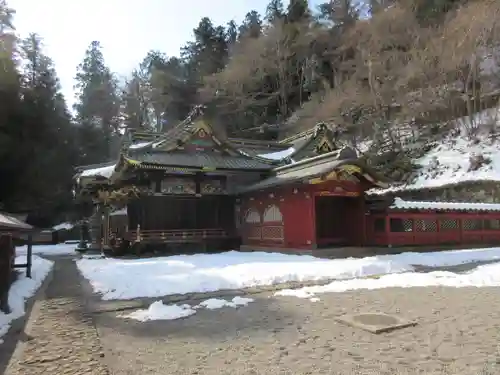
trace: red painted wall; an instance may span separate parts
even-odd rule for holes
[[[315,232],[313,210],[313,200],[310,194],[306,191],[302,190],[285,188],[272,193],[265,193],[261,192],[243,197],[241,203],[242,207],[241,211],[242,215],[242,241],[244,245],[249,245],[284,248],[310,248],[314,242],[314,236]],[[267,207],[274,205],[278,207],[282,216],[282,222],[264,222],[264,215]],[[265,233],[271,231],[276,232],[282,230],[283,235],[281,240],[271,240],[267,239],[263,236],[259,239],[250,238],[252,234],[260,232]],[[260,217],[260,223],[247,223],[245,217],[249,209],[253,209],[259,213]]]
[[[242,198],[242,241],[244,245],[265,246],[269,247],[315,249],[317,244],[315,222],[315,196],[327,194],[327,195],[340,196],[351,195],[346,212],[342,213],[343,217],[347,222],[346,229],[348,233],[349,242],[353,245],[360,246],[365,243],[365,222],[363,188],[354,182],[346,181],[328,181],[322,184],[312,185],[304,185],[297,187],[287,187],[271,192],[260,192],[247,195]],[[265,227],[282,225],[283,237],[281,241],[254,238],[256,233],[270,231]],[[263,223],[263,217],[266,207],[276,205],[280,210],[282,217],[282,223]],[[260,223],[245,223],[245,216],[250,208],[260,213]],[[332,215],[337,214],[332,211]]]

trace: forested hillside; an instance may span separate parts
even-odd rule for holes
[[[466,116],[497,104],[500,85],[499,35],[500,2],[493,0],[331,0],[311,10],[306,0],[291,0],[285,7],[281,0],[271,0],[264,15],[250,9],[241,25],[229,19],[225,25],[214,24],[209,18],[202,18],[193,31],[193,39],[185,44],[178,56],[167,56],[161,51],[151,51],[123,84],[106,64],[99,41],[90,44],[77,71],[75,88],[77,99],[74,108],[67,108],[52,60],[43,51],[43,37],[35,34],[23,39],[16,35],[13,14],[5,0],[0,0],[1,67],[0,86],[0,210],[30,213],[32,224],[44,226],[62,218],[71,207],[71,180],[75,165],[95,164],[117,157],[121,135],[125,128],[141,128],[162,131],[185,118],[194,105],[204,104],[206,116],[229,134],[239,137],[272,137],[265,129],[273,128],[282,137],[310,128],[319,122],[334,124],[346,141],[356,144],[370,138],[372,152],[384,146],[394,151],[449,130],[448,121],[453,118]],[[475,137],[475,122],[462,123],[469,137]],[[496,124],[492,124],[492,133],[496,133]]]

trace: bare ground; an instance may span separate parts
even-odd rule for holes
[[[236,309],[228,308],[211,311],[205,310],[182,320],[142,323],[117,317],[124,312],[96,314],[95,319],[111,372],[115,374],[366,374],[500,374],[500,288],[414,288],[410,289],[392,288],[375,291],[361,291],[320,295],[321,301],[317,302],[289,297],[273,297],[268,292],[251,296],[257,300],[248,306]],[[334,318],[344,313],[375,311],[398,314],[418,321],[418,326],[377,335],[335,322]]]

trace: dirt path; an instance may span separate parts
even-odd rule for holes
[[[70,259],[60,258],[55,263],[52,277],[46,289],[35,302],[25,328],[24,342],[20,342],[4,375],[33,375],[46,373],[55,375],[70,374],[91,374],[100,375],[109,373],[103,361],[104,354],[91,316],[86,313],[85,308],[84,297],[75,263]]]

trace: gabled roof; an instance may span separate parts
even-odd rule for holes
[[[134,143],[124,151],[124,157],[129,162],[121,164],[129,164],[135,168],[152,169],[166,169],[173,167],[243,170],[269,170],[278,165],[279,161],[263,158],[253,152],[258,149],[282,149],[287,146],[276,143],[250,140],[246,141],[238,139],[234,144],[219,131],[215,131],[202,117],[202,107],[198,106],[191,113],[187,119],[160,136],[149,142]],[[246,152],[237,146],[247,146],[252,152]]]
[[[319,123],[312,129],[302,133],[295,137],[291,137],[281,142],[292,143],[295,150],[289,157],[292,160],[297,161],[323,154],[334,151],[342,147],[337,142],[335,132],[330,127],[323,123]]]
[[[225,155],[212,152],[190,153],[176,151],[168,152],[157,151],[159,152],[149,152],[135,155],[127,159],[126,164],[135,168],[142,169],[168,169],[171,167],[182,167],[203,170],[210,170],[214,169],[223,170],[259,170],[264,171],[271,170],[273,165],[266,161],[255,158],[240,156]]]
[[[303,160],[293,164],[276,168],[273,171],[275,175],[241,190],[240,192],[247,192],[261,190],[273,187],[297,183],[309,182],[314,179],[318,178],[322,179],[328,176],[332,172],[339,169],[344,169],[349,170],[353,174],[364,178],[369,181],[374,185],[384,187],[388,180],[379,175],[358,158],[349,158],[353,153],[338,150],[336,151]]]

